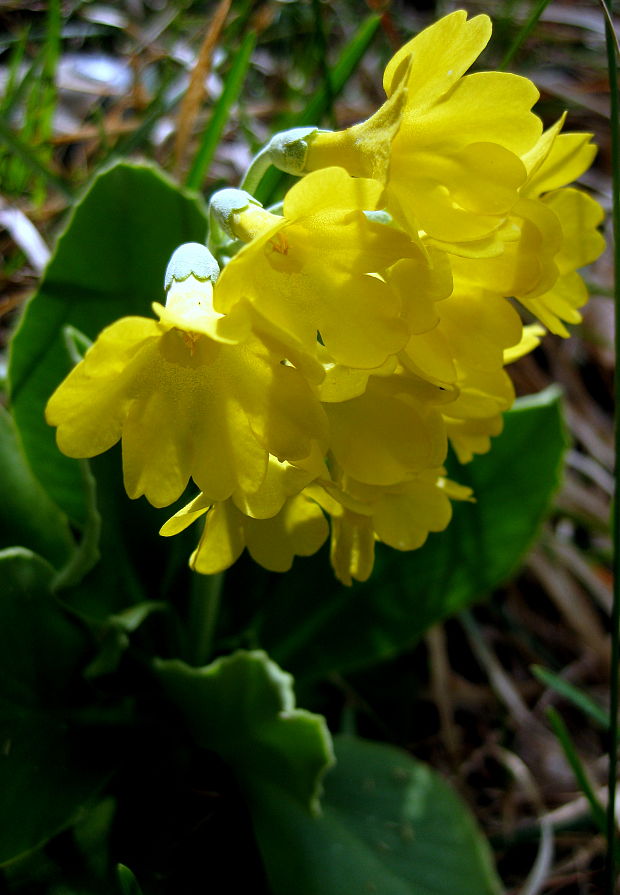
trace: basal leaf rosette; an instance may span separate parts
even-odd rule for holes
[[[458,10],[424,30],[398,51],[386,68],[383,81],[388,100],[369,120],[343,131],[332,133],[317,132],[308,139],[305,170],[315,170],[335,163],[343,166],[353,175],[377,179],[385,188],[383,205],[411,234],[422,230],[429,238],[445,244],[469,244],[473,253],[486,250],[518,198],[518,190],[527,178],[521,155],[531,149],[541,135],[541,120],[530,111],[540,94],[530,80],[512,74],[491,72],[464,74],[487,44],[492,30],[489,18],[483,14],[468,20],[466,12]]]
[[[241,303],[228,318],[213,310],[211,280],[199,280],[192,274],[171,284],[165,308],[154,304],[159,320],[136,317],[122,318],[103,331],[84,357],[52,395],[45,410],[48,423],[58,427],[57,440],[61,451],[71,457],[93,457],[122,440],[124,482],[129,497],[145,496],[155,506],[168,506],[182,494],[191,477],[211,501],[224,501],[234,492],[255,491],[267,474],[269,455],[290,460],[305,460],[326,440],[327,423],[314,386],[290,359],[296,356],[273,335],[251,330],[251,310]]]

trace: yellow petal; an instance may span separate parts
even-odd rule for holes
[[[256,520],[247,518],[244,522],[247,547],[254,560],[271,571],[284,572],[290,569],[295,555],[304,556],[313,555],[323,544],[329,535],[329,527],[323,513],[318,505],[303,495],[299,495],[290,499],[276,516],[269,519]]]
[[[528,181],[526,189],[528,195],[540,195],[548,191],[557,189],[579,178],[590,166],[597,152],[597,148],[589,142],[593,135],[588,133],[580,134],[567,133],[557,136],[543,163],[536,169]]]
[[[561,247],[554,258],[561,274],[569,273],[594,261],[601,255],[605,247],[605,240],[597,228],[603,220],[604,212],[599,203],[583,191],[573,188],[565,188],[548,193],[542,200],[543,204],[554,212],[561,224],[562,238]]]
[[[415,476],[421,469],[440,466],[445,459],[446,447],[445,433],[439,412],[431,405],[417,396],[415,385],[400,377],[385,380],[371,378],[364,396],[338,404],[325,405],[331,425],[331,448],[336,459],[346,473],[359,481],[371,484],[389,484]]]
[[[197,547],[190,558],[190,565],[193,570],[202,574],[216,574],[230,567],[240,557],[245,545],[245,540],[242,522],[244,517],[230,502],[226,501],[214,505],[207,515],[204,530]]]
[[[587,303],[588,297],[587,290],[580,275],[574,272],[559,277],[553,288],[546,293],[531,299],[521,299],[521,303],[546,326],[548,330],[565,338],[570,337],[570,333],[562,321],[573,324],[579,324],[583,319],[578,309]]]
[[[239,490],[233,493],[232,499],[236,506],[244,515],[259,519],[269,518],[277,514],[289,498],[301,492],[307,484],[326,473],[323,451],[317,445],[307,460],[299,461],[299,465],[293,465],[287,462],[280,462],[274,456],[270,457],[266,477],[255,491]]]
[[[512,405],[515,395],[511,380],[504,370],[486,371],[467,369],[459,378],[459,387],[460,393],[457,399],[445,408],[445,414],[451,418],[464,419],[482,419],[493,416],[508,409]]]
[[[166,537],[175,535],[184,530],[209,510],[211,503],[206,499],[204,494],[201,493],[164,523],[159,532],[159,534]]]
[[[541,326],[537,324],[532,324],[523,327],[522,337],[517,344],[504,350],[504,364],[509,364],[524,356],[537,348],[540,343],[542,337],[546,334],[546,330]]]
[[[395,142],[413,141],[422,148],[441,147],[454,151],[472,144],[493,143],[520,156],[536,144],[542,133],[541,120],[529,110],[539,98],[539,92],[530,80],[513,74],[498,72],[480,72],[462,77],[451,92],[421,114],[417,114],[417,105],[410,95],[402,124]]]
[[[134,378],[139,375],[160,334],[156,321],[138,317],[122,318],[102,331],[95,343],[88,350],[83,361],[74,368],[49,399],[46,409],[46,419],[49,424],[58,427],[57,440],[60,451],[71,457],[92,457],[109,449],[120,439],[124,420],[134,396],[132,390]]]
[[[491,21],[486,15],[480,15],[468,20],[466,11],[458,10],[425,29],[401,48],[389,62],[384,73],[383,84],[386,93],[389,97],[403,76],[403,63],[408,62],[411,67],[408,74],[412,103],[421,106],[428,106],[448,91],[472,64],[485,47],[491,35]]]
[[[464,464],[470,462],[474,455],[483,454],[489,451],[491,444],[491,437],[499,435],[503,428],[502,414],[498,413],[490,417],[475,419],[456,419],[446,416],[445,421],[451,445],[455,452],[460,463]]]
[[[374,545],[375,541],[371,518],[364,516],[359,516],[346,509],[342,516],[332,517],[330,558],[337,579],[349,587],[352,583],[352,579],[359,581],[366,581],[370,576],[374,563]]]
[[[430,531],[443,531],[451,521],[452,511],[449,499],[437,485],[424,482],[410,482],[401,494],[386,494],[377,504],[373,517],[373,522],[376,534],[381,541],[398,550],[411,550],[419,548],[425,541]]]

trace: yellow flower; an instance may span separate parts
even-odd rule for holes
[[[554,333],[567,337],[569,333],[562,322],[578,323],[582,319],[577,309],[587,302],[587,291],[576,270],[596,259],[604,249],[604,241],[597,229],[604,215],[600,205],[584,192],[564,185],[581,175],[590,164],[596,149],[589,142],[590,134],[559,134],[564,117],[543,134],[531,151],[523,157],[529,175],[521,190],[519,200],[514,206],[508,222],[514,229],[515,237],[506,232],[503,252],[495,257],[471,259],[451,257],[455,277],[469,282],[471,286],[489,289],[515,297]]]
[[[466,282],[456,281],[453,294],[436,306],[439,319],[435,327],[427,332],[414,333],[400,356],[403,364],[414,373],[438,385],[445,387],[459,385],[466,369],[493,371],[500,369],[504,362],[504,350],[518,343],[522,334],[522,325],[519,316],[507,299]]]
[[[490,20],[484,14],[467,21],[466,12],[458,10],[421,32],[400,50],[389,63],[383,76],[387,102],[367,121],[337,133],[318,132],[307,139],[306,170],[313,170],[337,163],[356,176],[377,178],[385,187],[384,207],[412,233],[423,230],[430,238],[445,243],[475,243],[492,238],[515,203],[527,172],[519,156],[531,149],[541,134],[541,122],[530,110],[539,93],[529,80],[512,74],[489,72],[464,75],[489,40],[491,29]]]
[[[560,225],[562,238],[560,248],[553,258],[559,275],[550,288],[539,290],[532,295],[518,295],[519,301],[552,332],[566,338],[570,335],[563,322],[578,323],[583,319],[579,310],[588,300],[587,288],[577,270],[597,259],[605,249],[605,241],[598,228],[604,217],[603,207],[587,194],[577,189],[567,187],[545,194],[542,198],[542,203],[557,216]]]
[[[331,517],[331,561],[338,579],[348,586],[353,580],[364,581],[371,575],[374,562],[374,543],[378,540],[398,550],[407,551],[417,549],[425,543],[429,533],[443,531],[448,525],[452,516],[451,499],[469,500],[472,496],[471,490],[445,480],[443,469],[429,469],[414,479],[384,487],[363,484],[345,475],[337,475],[338,484],[319,482],[307,488],[306,493],[315,499]]]
[[[388,485],[414,478],[426,469],[439,467],[444,462],[447,450],[446,434],[440,411],[445,402],[453,400],[455,396],[400,369],[391,376],[371,376],[363,393],[348,400],[324,403],[330,426],[330,452],[345,473],[358,481],[373,485]]]
[[[246,300],[261,317],[265,325],[277,327],[278,332],[291,334],[313,357],[318,351],[317,333],[335,361],[348,366],[366,369],[377,367],[403,347],[408,337],[407,324],[401,317],[402,302],[396,291],[375,274],[384,271],[400,259],[413,258],[417,267],[429,267],[419,248],[402,232],[374,220],[363,212],[374,210],[381,195],[381,186],[375,181],[351,178],[342,168],[331,168],[303,178],[285,195],[282,218],[250,203],[227,223],[238,237],[251,240],[228,264],[221,275],[215,297],[215,308],[228,314],[240,300]]]
[[[161,529],[160,534],[167,536],[177,534],[201,516],[206,515],[205,526],[198,545],[190,559],[190,566],[196,571],[203,574],[212,574],[223,571],[232,565],[246,548],[255,561],[271,571],[284,572],[290,569],[295,555],[307,556],[315,553],[325,541],[329,532],[327,520],[318,505],[301,494],[288,498],[276,514],[267,518],[253,518],[242,513],[231,499],[213,505],[201,494],[186,507],[169,520]]]
[[[91,457],[106,450],[122,439],[124,481],[130,498],[144,494],[154,506],[167,506],[182,494],[191,477],[212,502],[224,500],[237,491],[255,491],[266,476],[269,453],[283,459],[303,460],[320,444],[325,447],[326,420],[312,386],[291,362],[291,348],[283,346],[273,334],[261,336],[249,331],[249,312],[241,303],[234,314],[226,318],[212,309],[213,282],[188,275],[183,279],[172,279],[166,308],[154,304],[159,320],[136,317],[122,318],[103,331],[88,352],[50,398],[46,411],[47,422],[57,427],[58,447],[71,457]]]

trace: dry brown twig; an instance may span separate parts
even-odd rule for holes
[[[231,0],[221,0],[213,16],[202,43],[196,62],[192,71],[188,87],[182,101],[177,120],[177,129],[174,146],[174,154],[176,173],[180,169],[189,138],[201,104],[205,95],[205,79],[210,71],[213,54],[231,5]]]

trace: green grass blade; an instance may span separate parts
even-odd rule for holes
[[[546,713],[548,719],[577,781],[579,787],[589,803],[593,821],[602,833],[605,834],[606,826],[605,810],[597,798],[592,786],[573,744],[568,730],[562,718],[555,709],[549,708]]]
[[[18,81],[14,89],[11,94],[7,88],[1,111],[2,116],[7,119],[19,106],[25,99],[32,87],[34,80],[40,76],[41,63],[42,61],[40,57],[36,57],[29,65],[22,77]]]
[[[381,17],[373,14],[364,20],[351,40],[345,47],[331,72],[331,85],[333,98],[324,87],[318,92],[289,126],[302,126],[316,124],[323,118],[329,108],[330,101],[337,97],[346,85],[367,51],[380,25]]]
[[[531,670],[535,677],[543,684],[558,693],[574,705],[605,730],[609,729],[609,717],[606,711],[586,694],[570,683],[559,676],[540,666],[534,665]]]
[[[62,17],[60,6],[60,0],[51,0],[48,7],[46,26],[46,36],[43,51],[43,60],[40,99],[38,113],[38,132],[41,142],[49,140],[53,130],[53,117],[57,101],[56,72],[60,58]]]
[[[609,792],[606,823],[607,847],[607,886],[610,893],[614,891],[616,880],[617,853],[613,845],[616,839],[616,824],[615,809],[618,765],[618,726],[619,688],[618,669],[620,661],[620,501],[616,497],[613,508],[614,579],[611,624],[610,723],[608,787]],[[618,70],[615,35],[610,22],[612,7],[610,0],[602,0],[607,13],[605,20],[607,63],[610,94],[611,155],[612,167],[614,280],[616,320],[620,319],[620,108],[618,84]],[[620,455],[620,414],[616,408],[615,418],[616,480],[618,480],[618,466]],[[615,342],[616,358],[620,357],[620,325],[615,327]],[[616,363],[614,378],[616,394],[620,393],[620,365]]]
[[[246,34],[236,55],[231,69],[226,78],[224,89],[215,106],[210,120],[202,136],[200,145],[193,161],[192,166],[186,180],[186,185],[191,188],[197,190],[201,188],[229,116],[230,110],[240,95],[256,41],[256,33],[251,31]]]
[[[315,95],[300,113],[288,116],[281,124],[281,129],[303,126],[319,125],[337,96],[341,93],[367,51],[380,25],[381,17],[374,14],[369,16],[363,21],[350,41],[344,48],[330,74],[331,91],[327,91],[324,87]],[[273,201],[279,186],[286,175],[272,167],[266,173],[255,195],[265,206]]]
[[[539,19],[550,0],[539,0],[534,8],[525,24],[520,30],[506,53],[499,66],[499,70],[505,69],[510,63],[522,45],[527,39],[535,27]]]
[[[12,50],[8,68],[8,73],[3,97],[0,102],[0,114],[7,114],[9,109],[13,107],[15,94],[22,89],[22,84],[26,77],[20,77],[20,70],[24,61],[25,53],[29,32],[26,27],[20,35]],[[33,68],[32,64],[29,68],[29,71]]]
[[[333,111],[334,99],[334,94],[331,73],[328,60],[328,47],[322,15],[321,4],[320,0],[312,0],[312,6],[315,24],[315,37],[314,41],[318,54],[318,59],[323,85],[322,89],[325,93],[327,104],[326,112],[330,119],[331,126],[336,127]]]
[[[52,171],[40,160],[35,151],[7,126],[4,121],[0,118],[0,143],[4,143],[7,148],[18,157],[35,173],[40,175],[52,186],[67,198],[72,198],[72,192],[68,185]]]

